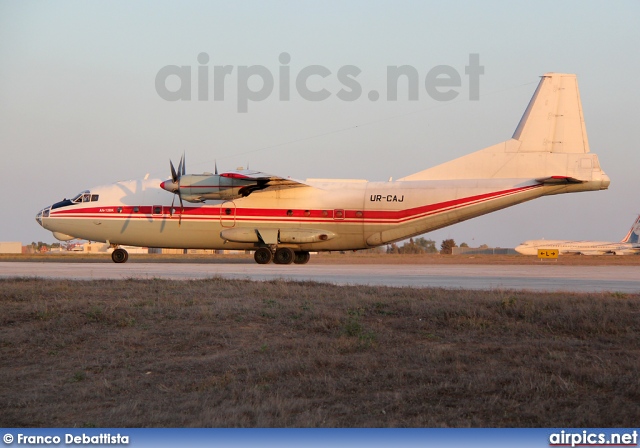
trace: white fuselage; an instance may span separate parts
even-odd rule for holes
[[[531,240],[523,243],[515,248],[516,251],[524,255],[537,255],[539,249],[556,249],[561,254],[603,255],[608,254],[623,255],[634,254],[640,252],[640,245],[636,244],[620,242],[588,241],[548,240]]]
[[[201,204],[186,203],[180,220],[181,207],[175,204],[174,195],[160,188],[160,179],[127,181],[90,189],[94,201],[74,203],[43,210],[38,216],[42,226],[56,233],[94,241],[108,242],[114,245],[129,245],[153,247],[225,249],[254,249],[256,244],[229,241],[220,236],[221,232],[229,228],[270,229],[311,229],[334,233],[335,237],[326,241],[281,244],[300,250],[355,250],[379,246],[433,230],[548,194],[571,191],[574,186],[549,186],[522,179],[484,179],[480,180],[371,182],[361,181],[307,181],[310,186],[259,192],[233,201],[212,201]]]

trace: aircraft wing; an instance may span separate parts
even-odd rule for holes
[[[257,182],[261,186],[260,190],[302,187],[311,187],[311,185],[299,180],[293,179],[289,177],[286,178],[262,172],[250,170],[237,170],[233,171],[228,171],[219,175],[222,177],[251,181],[252,180]]]
[[[612,253],[611,251],[593,250],[580,250],[578,251],[570,251],[570,252],[581,255],[590,256],[603,255]]]

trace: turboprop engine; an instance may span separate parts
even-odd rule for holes
[[[247,196],[253,191],[266,187],[266,181],[247,178],[237,173],[226,173],[221,175],[208,173],[202,174],[185,174],[180,176],[175,180],[171,179],[161,183],[160,186],[165,190],[179,195],[183,200],[194,203],[202,202],[206,200],[230,200]]]
[[[182,207],[183,199],[189,202],[196,203],[203,202],[207,200],[231,200],[247,196],[253,192],[269,188],[285,188],[305,186],[302,182],[247,169],[238,168],[238,170],[218,174],[217,165],[214,173],[192,174],[186,174],[185,160],[184,153],[176,170],[170,160],[171,178],[161,183],[159,187],[178,196]]]

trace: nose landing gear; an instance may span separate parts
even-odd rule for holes
[[[128,252],[125,250],[121,248],[116,248],[112,253],[111,258],[112,256],[112,261],[116,263],[125,263],[128,259]]]

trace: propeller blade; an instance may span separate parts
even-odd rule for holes
[[[173,165],[171,160],[170,159],[170,164],[172,179],[173,182],[176,183],[178,179],[178,177],[176,173],[176,171]]]
[[[181,222],[182,216],[184,209],[183,203],[181,195],[180,190],[178,190],[178,195],[180,202],[181,209],[179,219],[179,227],[181,226]]]
[[[216,175],[218,175],[217,161],[214,160],[215,174]]]
[[[182,170],[181,175],[185,175],[186,173],[186,159],[185,154],[183,151],[182,160]]]

